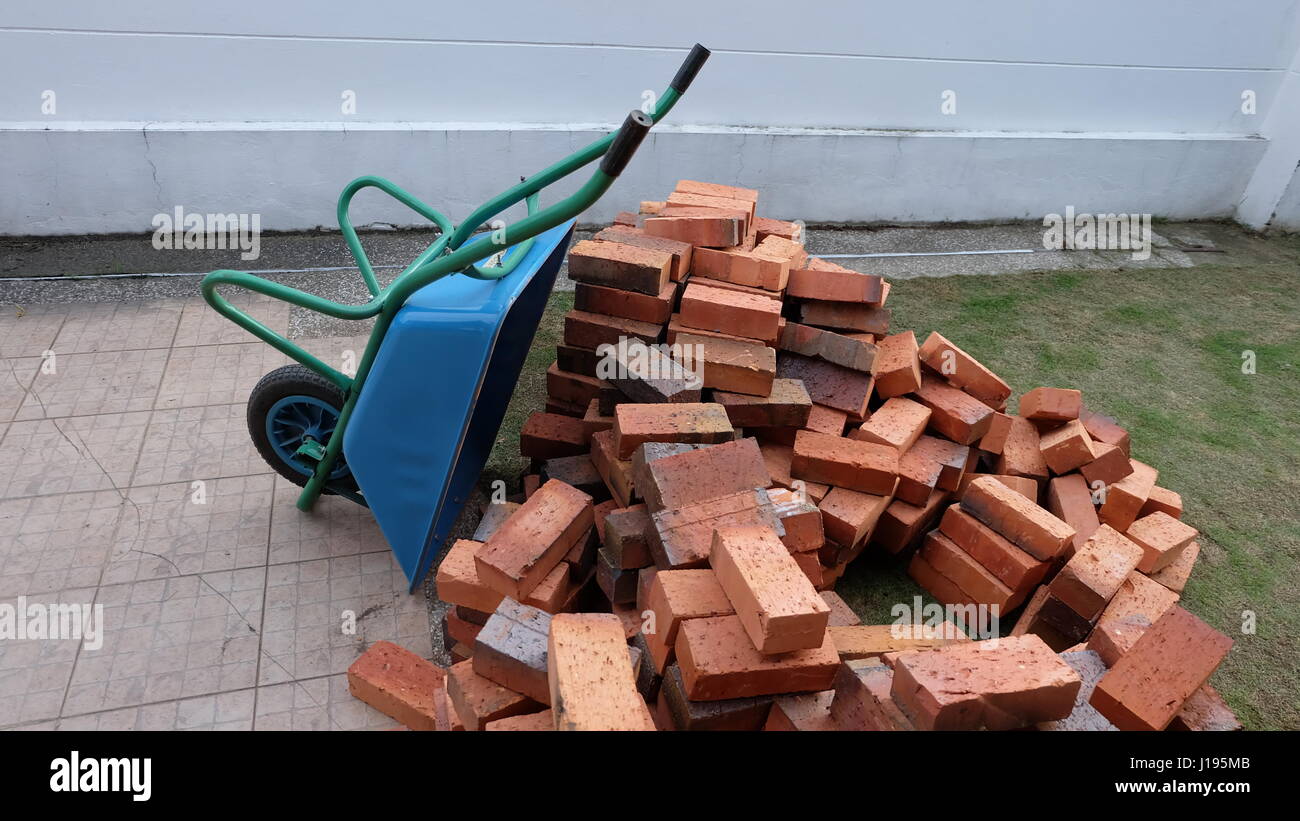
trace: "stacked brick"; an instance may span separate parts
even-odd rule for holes
[[[522,427],[520,449],[532,462],[520,500],[489,505],[473,538],[452,544],[437,571],[437,593],[449,606],[443,632],[455,664],[446,672],[413,657],[391,665],[392,647],[372,648],[349,673],[354,694],[415,729],[592,730],[1231,729],[1240,726],[1207,680],[1232,642],[1176,605],[1199,552],[1177,494],[1158,486],[1156,470],[1131,458],[1128,434],[1112,419],[1085,410],[1079,391],[1042,387],[1025,393],[1011,413],[1012,387],[944,336],[891,329],[888,282],[805,254],[800,225],[757,216],[757,191],[683,180],[664,202],[649,202],[571,250],[568,269],[577,291],[548,380],[548,404]],[[994,605],[1002,619],[1021,611],[1010,636],[974,642],[957,630],[918,633],[892,625],[863,625],[833,590],[847,565],[868,549],[898,556],[918,584],[943,605]]]

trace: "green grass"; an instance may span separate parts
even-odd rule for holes
[[[1183,494],[1186,521],[1201,530],[1201,556],[1182,600],[1185,607],[1236,640],[1230,655],[1212,680],[1248,728],[1300,728],[1300,480],[1300,297],[1294,241],[1282,240],[1272,248],[1289,261],[1248,266],[1208,265],[1190,269],[1038,273],[897,281],[890,297],[894,329],[913,329],[921,339],[936,329],[1009,381],[1017,395],[1039,384],[1080,388],[1089,406],[1117,417],[1131,432],[1134,456],[1160,470],[1159,483]],[[524,418],[544,404],[545,378],[572,294],[556,293],[545,315],[484,478],[516,478],[525,463],[517,454],[517,434]],[[869,551],[851,567],[836,589],[868,622],[889,623],[891,606],[921,593],[897,560]],[[1256,352],[1257,374],[1241,372],[1243,350]],[[1256,614],[1257,633],[1242,634],[1244,611]]]

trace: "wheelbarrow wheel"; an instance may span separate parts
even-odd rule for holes
[[[280,475],[299,486],[304,486],[312,474],[314,465],[296,453],[308,437],[325,446],[333,433],[346,398],[345,393],[328,380],[304,366],[295,364],[281,367],[265,375],[252,390],[247,408],[247,421],[250,435],[260,455]],[[327,482],[331,485],[355,491],[358,486],[341,454]],[[334,492],[327,487],[325,493]]]

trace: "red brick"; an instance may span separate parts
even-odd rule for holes
[[[1081,392],[1073,389],[1038,387],[1020,396],[1019,415],[1032,420],[1061,422],[1078,419],[1082,407]]]
[[[1217,691],[1207,683],[1194,692],[1184,703],[1182,708],[1168,726],[1168,730],[1181,731],[1238,731],[1242,729],[1241,723]]]
[[[1000,474],[982,474],[969,472],[962,475],[955,495],[958,500],[963,496],[970,483],[982,476],[990,476],[1031,501],[1037,503],[1039,496],[1039,486],[1037,480],[1029,477],[1004,475]]]
[[[756,203],[752,200],[736,198],[726,194],[718,193],[709,194],[685,191],[674,191],[668,197],[663,208],[657,212],[671,214],[682,208],[708,208],[726,212],[738,211],[746,214],[746,231],[755,215]]]
[[[782,291],[786,286],[790,271],[790,261],[788,257],[780,256],[758,248],[747,250],[741,247],[725,248],[700,248],[695,252],[692,275],[713,280],[720,280],[740,285],[772,291]]]
[[[1080,414],[1080,419],[1094,440],[1119,447],[1127,456],[1131,457],[1129,434],[1113,418],[1083,409]]]
[[[689,327],[681,323],[679,314],[673,314],[666,331],[665,338],[669,345],[677,344],[678,335],[687,334],[692,336],[735,341],[758,345],[767,346],[767,343],[757,339],[726,334]]]
[[[834,681],[834,694],[830,710],[832,719],[838,729],[845,731],[908,731],[916,729],[898,707],[891,696],[893,673],[888,667],[873,659],[846,661],[839,666]]]
[[[931,409],[930,428],[945,437],[959,444],[970,445],[983,437],[991,425],[993,411],[977,399],[935,377],[925,374],[921,377],[921,387],[915,391],[916,399]]]
[[[845,413],[857,420],[866,419],[868,404],[874,385],[874,379],[870,374],[845,368],[825,361],[789,353],[782,353],[777,360],[777,377],[801,380],[813,402]]]
[[[928,423],[931,413],[929,408],[904,397],[889,398],[861,427],[849,433],[850,438],[892,446],[901,453],[906,452],[920,438]]]
[[[556,363],[558,370],[565,371],[587,377],[595,377],[597,365],[600,358],[594,349],[581,348],[569,345],[559,344],[556,348]]]
[[[1136,567],[1141,556],[1141,548],[1108,526],[1102,526],[1080,547],[1050,583],[1050,593],[1088,621],[1095,620]]]
[[[461,539],[454,542],[440,562],[435,578],[438,596],[442,601],[484,612],[491,612],[495,610],[503,597],[500,593],[487,586],[480,578],[474,556],[483,545],[479,542]]]
[[[1133,522],[1125,534],[1143,549],[1143,556],[1137,566],[1138,571],[1149,574],[1160,570],[1173,563],[1198,536],[1198,531],[1161,510]]]
[[[962,499],[963,508],[1022,549],[1041,560],[1053,559],[1062,552],[1071,541],[1075,533],[1074,529],[1064,522],[991,477],[982,477],[971,483]]]
[[[547,369],[547,394],[552,399],[567,403],[575,407],[577,411],[566,415],[581,416],[587,406],[609,384],[599,379],[561,370],[556,362]]]
[[[1176,559],[1159,570],[1149,574],[1152,579],[1175,593],[1182,593],[1193,569],[1200,552],[1200,545],[1194,541],[1181,551]]]
[[[970,639],[959,633],[951,637],[943,635],[927,636],[912,636],[909,625],[901,627],[897,624],[877,625],[832,626],[827,629],[842,661],[878,658],[887,653],[936,648]]]
[[[1121,619],[1108,619],[1099,621],[1088,640],[1087,647],[1098,654],[1107,667],[1112,667],[1129,650],[1137,640],[1151,625],[1150,620],[1143,614],[1134,614]]]
[[[1008,612],[1019,604],[1023,596],[1002,583],[997,577],[940,531],[934,530],[926,534],[919,553],[931,567],[954,583],[976,603],[997,606],[1003,612]]]
[[[1038,637],[1052,649],[1057,652],[1062,652],[1078,643],[1064,636],[1041,618],[1042,610],[1050,598],[1048,587],[1043,585],[1036,589],[1022,611],[1010,633],[1013,637],[1033,634]]]
[[[1046,479],[1049,475],[1048,466],[1043,457],[1039,432],[1031,421],[1018,416],[1009,417],[1008,429],[995,468],[998,473],[1030,477],[1037,479]]]
[[[819,550],[823,546],[825,539],[821,512],[817,506],[802,494],[785,488],[768,488],[767,493],[785,532],[781,539],[792,554]]]
[[[812,500],[819,501],[825,497],[830,489],[828,485],[797,480],[790,475],[790,467],[793,456],[793,446],[765,443],[760,444],[761,451],[765,466],[771,479],[771,484],[796,491]]]
[[[1202,686],[1228,653],[1233,641],[1182,608],[1174,608],[1154,623],[1118,661],[1097,685],[1089,702],[1120,730],[1165,730],[1186,700]]]
[[[954,386],[985,402],[997,404],[1004,401],[1012,394],[1009,385],[982,364],[937,332],[932,332],[919,351],[920,359]]]
[[[604,546],[622,569],[636,569],[650,565],[653,561],[649,548],[649,540],[653,527],[649,512],[644,503],[611,511],[604,519]]]
[[[486,723],[503,718],[541,711],[542,705],[522,694],[505,688],[474,672],[471,661],[464,661],[453,665],[448,672],[448,693],[457,714],[468,731],[482,731]]]
[[[482,625],[471,623],[457,614],[457,608],[449,608],[444,616],[444,628],[448,636],[452,639],[451,643],[458,642],[473,646]]]
[[[877,356],[877,348],[874,343],[830,331],[788,321],[782,328],[778,344],[781,349],[802,355],[821,359],[843,367],[868,373],[872,372]]]
[[[899,396],[917,391],[921,387],[922,381],[918,355],[919,351],[914,333],[910,330],[879,339],[877,346],[877,353],[873,370],[876,382],[875,386],[877,395],[883,398]]]
[[[504,718],[488,722],[484,727],[484,731],[514,731],[518,732],[537,731],[554,731],[554,719],[552,711],[548,709],[537,713]]]
[[[668,281],[674,258],[667,252],[620,243],[585,240],[574,245],[570,250],[568,260],[568,274],[573,281],[624,289],[657,296]]]
[[[699,247],[730,247],[739,244],[745,236],[748,216],[743,210],[726,211],[712,208],[684,207],[666,207],[657,215],[646,219],[643,226],[646,233],[652,236],[677,240]]]
[[[612,430],[614,422],[612,414],[608,416],[601,415],[599,409],[599,400],[593,398],[589,403],[585,415],[580,420],[588,437],[598,432]]]
[[[767,731],[832,731],[836,728],[829,711],[834,692],[829,690],[819,692],[779,696],[774,701],[766,724],[763,729]]]
[[[592,436],[590,448],[590,460],[619,507],[630,506],[634,491],[632,475],[632,465],[630,460],[617,458],[614,445],[614,435],[612,431],[602,431]]]
[[[639,490],[651,512],[678,508],[742,491],[767,487],[771,481],[757,443],[752,437],[666,456],[647,463],[642,473],[643,483]]]
[[[845,411],[814,402],[809,414],[809,418],[804,429],[836,436],[842,436],[847,422],[848,415]]]
[[[656,530],[651,545],[656,564],[663,569],[699,567],[707,563],[711,547],[713,531],[719,527],[738,526],[767,526],[782,534],[783,528],[765,489],[757,488],[651,514]]]
[[[680,308],[680,321],[684,326],[756,339],[772,344],[779,336],[780,304],[774,300],[692,282],[683,291]]]
[[[1053,472],[1058,475],[1070,472],[1094,460],[1096,455],[1092,449],[1092,441],[1083,426],[1076,420],[1072,420],[1059,427],[1041,434],[1040,439],[1040,449],[1044,461]]]
[[[734,609],[712,570],[708,569],[664,570],[653,575],[644,609],[653,612],[653,621],[646,622],[646,637],[657,672],[662,673],[675,657],[674,647],[681,622],[690,619],[734,614]]]
[[[898,478],[899,460],[897,451],[890,446],[831,436],[810,431],[801,431],[796,435],[791,470],[794,477],[873,494],[886,495],[893,493]]]
[[[574,592],[573,571],[567,562],[562,561],[555,566],[529,593],[521,598],[521,603],[551,613],[561,612]]]
[[[965,511],[960,504],[954,504],[945,510],[939,525],[940,530],[1015,593],[1024,593],[1041,583],[1052,563],[1035,559]]]
[[[870,535],[891,501],[891,496],[874,495],[837,487],[831,489],[818,505],[822,513],[823,525],[827,538],[847,548],[856,547]]]
[[[989,429],[979,441],[977,446],[982,450],[997,455],[1002,454],[1006,442],[1011,433],[1012,425],[1012,419],[1016,418],[1000,412],[995,412],[992,416]]]
[[[648,344],[658,343],[663,326],[652,323],[588,312],[574,309],[564,316],[564,341],[566,345],[590,349],[597,349],[604,345],[617,345],[621,339],[630,338],[639,339]]]
[[[678,350],[678,356],[702,381],[702,387],[757,396],[770,395],[776,375],[776,353],[774,349],[760,343],[731,339],[703,337],[684,329],[676,336],[673,344]]]
[[[796,298],[852,303],[880,303],[882,295],[882,279],[877,275],[858,272],[820,258],[810,257],[804,267],[791,270],[787,290],[788,295]]]
[[[807,300],[801,304],[800,319],[801,323],[822,327],[876,334],[882,336],[888,333],[892,313],[891,309],[872,304],[861,304],[820,300]]]
[[[558,480],[550,480],[509,518],[475,554],[476,571],[483,583],[500,593],[519,600],[523,599],[546,578],[579,538],[583,538],[594,522],[590,496]]]
[[[673,664],[668,667],[663,676],[659,699],[664,704],[668,716],[667,729],[685,731],[718,731],[749,732],[762,730],[769,716],[773,701],[772,696],[764,696],[706,701],[692,700],[687,697],[685,685],[679,665]]]
[[[1133,469],[1129,458],[1119,447],[1100,442],[1092,441],[1092,447],[1095,457],[1092,461],[1080,466],[1079,470],[1089,486],[1094,486],[1098,481],[1104,486],[1119,481],[1131,473]]]
[[[734,431],[722,406],[711,403],[672,403],[668,404],[621,404],[615,409],[614,444],[618,458],[625,459],[631,457],[638,446],[647,442],[672,442],[709,444],[728,441],[734,437]]]
[[[574,291],[574,306],[577,310],[661,325],[665,325],[670,319],[676,294],[677,283],[671,282],[665,284],[659,293],[653,296],[630,291],[581,283],[576,283]]]
[[[581,420],[562,415],[536,412],[528,417],[520,431],[520,452],[522,456],[542,460],[586,452],[589,447],[589,434]]]
[[[797,242],[803,242],[803,232],[801,223],[784,221],[761,217],[755,217],[754,224],[756,232],[756,238],[760,242],[769,236],[777,236]]]
[[[676,192],[686,193],[704,196],[723,197],[753,204],[757,202],[759,194],[758,190],[694,180],[683,179],[678,181],[675,188]]]
[[[592,462],[589,454],[581,454],[573,456],[556,458],[544,461],[541,466],[541,481],[558,480],[592,496],[594,501],[598,499],[603,501],[608,491],[601,476]]]
[[[935,488],[952,491],[958,489],[969,454],[969,448],[936,437],[922,436],[899,459],[899,480],[895,493],[896,498],[913,505],[923,506]]]
[[[1135,460],[1130,460],[1133,472],[1105,489],[1104,500],[1098,511],[1100,520],[1122,532],[1127,531],[1136,520],[1141,509],[1155,486],[1158,476],[1156,469]]]
[[[891,696],[920,729],[935,730],[1014,729],[1039,722],[1064,718],[1072,712],[1075,698],[1082,679],[1035,635],[999,638],[996,642],[961,642],[934,650],[899,653],[895,658]]]
[[[935,490],[924,506],[917,506],[898,500],[893,500],[885,510],[870,541],[893,554],[897,554],[918,541],[922,535],[937,519],[950,497],[950,493],[940,490]]]
[[[548,650],[548,676],[555,729],[563,731],[603,731],[654,730],[654,725],[647,707],[636,688],[636,677],[629,658],[628,648],[621,623],[612,613],[557,614],[551,621]]]
[[[830,611],[786,547],[772,530],[761,528],[720,528],[714,531],[710,560],[713,570],[756,648],[765,655],[822,647]]]
[[[801,382],[797,380],[780,379],[773,382],[768,396],[759,396],[721,391],[714,391],[713,401],[724,407],[731,422],[736,427],[771,427],[780,426],[801,427],[806,424],[812,405],[811,401]]]
[[[1075,474],[1053,478],[1049,484],[1047,499],[1048,510],[1075,530],[1071,552],[1080,548],[1094,533],[1101,524],[1092,501],[1092,495],[1082,476]]]
[[[413,730],[433,731],[439,728],[438,716],[447,674],[446,670],[391,642],[377,641],[352,663],[347,672],[349,692],[358,699]]]
[[[954,582],[936,570],[919,551],[912,555],[907,568],[908,575],[934,599],[945,605],[962,606],[979,604]]]
[[[1125,581],[1105,609],[1098,621],[1098,627],[1108,622],[1121,621],[1137,615],[1143,616],[1150,622],[1154,623],[1177,604],[1180,597],[1178,593],[1173,592],[1139,572],[1133,571]]]
[[[686,620],[680,627],[675,649],[687,696],[692,700],[709,701],[793,692],[826,690],[831,686],[839,660],[828,634],[819,648],[798,650],[773,656],[765,656],[756,649],[746,633],[738,615]]]
[[[1181,497],[1177,492],[1162,487],[1156,486],[1151,489],[1149,496],[1139,512],[1139,518],[1143,517],[1155,512],[1162,511],[1176,519],[1181,519],[1183,511],[1183,505]]]
[[[669,253],[672,257],[670,276],[673,281],[681,280],[690,270],[693,247],[690,243],[659,237],[651,236],[640,228],[621,226],[613,226],[597,233],[593,238],[598,241],[613,242]]]

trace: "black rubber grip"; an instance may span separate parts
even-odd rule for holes
[[[639,109],[635,109],[630,112],[601,161],[600,170],[612,177],[617,177],[626,166],[650,129],[654,122],[652,118]]]
[[[671,88],[675,89],[680,94],[684,94],[687,90],[702,66],[707,60],[711,54],[710,50],[697,43],[691,50],[670,84]]]

